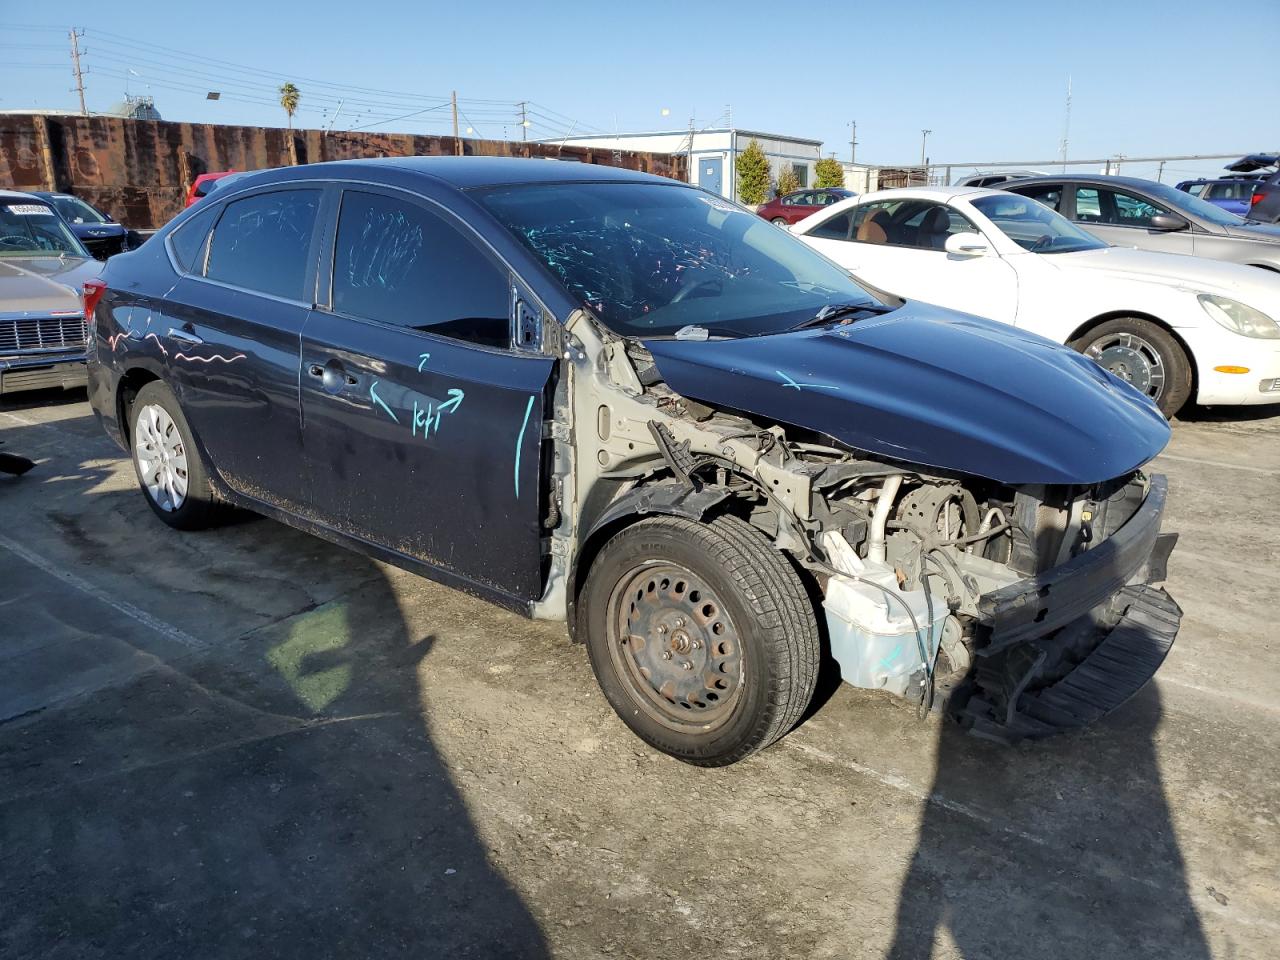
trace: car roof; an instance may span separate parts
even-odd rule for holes
[[[1157,182],[1147,179],[1114,175],[1092,174],[1077,174],[1069,173],[1025,178],[1020,178],[1000,185],[1004,188],[1009,188],[1040,183],[1060,183],[1064,182],[1083,183],[1091,183],[1101,185],[1124,186],[1139,190],[1148,189]]]
[[[8,203],[19,202],[29,202],[34,197],[47,203],[47,197],[40,193],[5,190],[0,190],[0,202]]]
[[[252,175],[245,187],[298,178],[339,178],[390,173],[419,175],[461,190],[485,186],[567,182],[619,182],[652,183],[686,186],[683,182],[617,167],[544,158],[473,157],[423,157],[415,156],[334,161],[244,173]]]
[[[961,196],[988,194],[999,195],[1000,191],[988,187],[953,185],[927,186],[922,185],[887,189],[863,194],[855,198],[861,202],[889,199],[897,196],[936,200],[942,202]]]

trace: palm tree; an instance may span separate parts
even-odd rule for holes
[[[286,82],[279,89],[280,103],[287,113],[289,129],[292,130],[292,118],[298,106],[300,98],[300,90],[291,82]]]

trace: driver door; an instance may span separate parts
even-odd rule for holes
[[[525,301],[509,271],[453,216],[434,204],[397,191],[363,187],[343,189],[336,223],[328,234],[320,297],[303,330],[300,381],[305,459],[318,518],[339,530],[433,567],[445,581],[527,602],[541,596],[542,440],[544,402],[555,360],[513,346],[513,314]]]

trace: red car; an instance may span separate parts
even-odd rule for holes
[[[205,197],[216,181],[231,174],[236,171],[225,171],[202,174],[198,175],[192,183],[187,195],[185,206],[189,207]]]
[[[776,197],[755,209],[758,214],[776,224],[783,225],[793,224],[831,204],[856,196],[854,192],[841,188],[819,188],[799,191]]]

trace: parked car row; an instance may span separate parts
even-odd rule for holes
[[[846,682],[943,708],[973,733],[1007,742],[1083,726],[1115,708],[1148,681],[1172,646],[1181,611],[1158,585],[1174,537],[1159,533],[1167,485],[1144,467],[1168,442],[1169,424],[1145,394],[1078,353],[1014,326],[875,291],[797,237],[698,187],[629,171],[545,160],[436,157],[353,161],[247,174],[185,211],[142,248],[113,258],[87,285],[90,402],[104,427],[132,456],[142,495],[158,519],[181,530],[214,525],[229,505],[253,510],[539,618],[563,620],[586,647],[601,689],[623,722],[655,748],[697,765],[731,764],[787,734],[814,694],[823,634]],[[840,200],[818,217],[845,217],[852,245],[868,242],[864,205],[876,206],[881,242],[898,237],[939,250],[979,241],[933,193],[880,210],[881,197]],[[1005,192],[997,200],[1047,217],[1061,243],[1101,246],[1045,207]],[[995,208],[980,223],[1014,231],[1001,256],[1027,239]]]
[[[0,394],[54,387],[70,388],[85,386],[86,329],[80,293],[84,281],[100,274],[102,263],[94,259],[49,199],[39,195],[0,190]]]
[[[1087,180],[1077,187],[1055,180],[1051,185],[1025,181],[1002,188],[934,187],[888,190],[844,201],[792,228],[806,242],[877,288],[1012,324],[1078,349],[1151,398],[1170,417],[1194,396],[1202,404],[1280,403],[1280,294],[1280,274],[1236,264],[1109,245],[1041,202],[1051,187],[1057,200],[1076,197],[1086,196],[1103,211],[1122,209],[1115,199],[1132,196]]]

